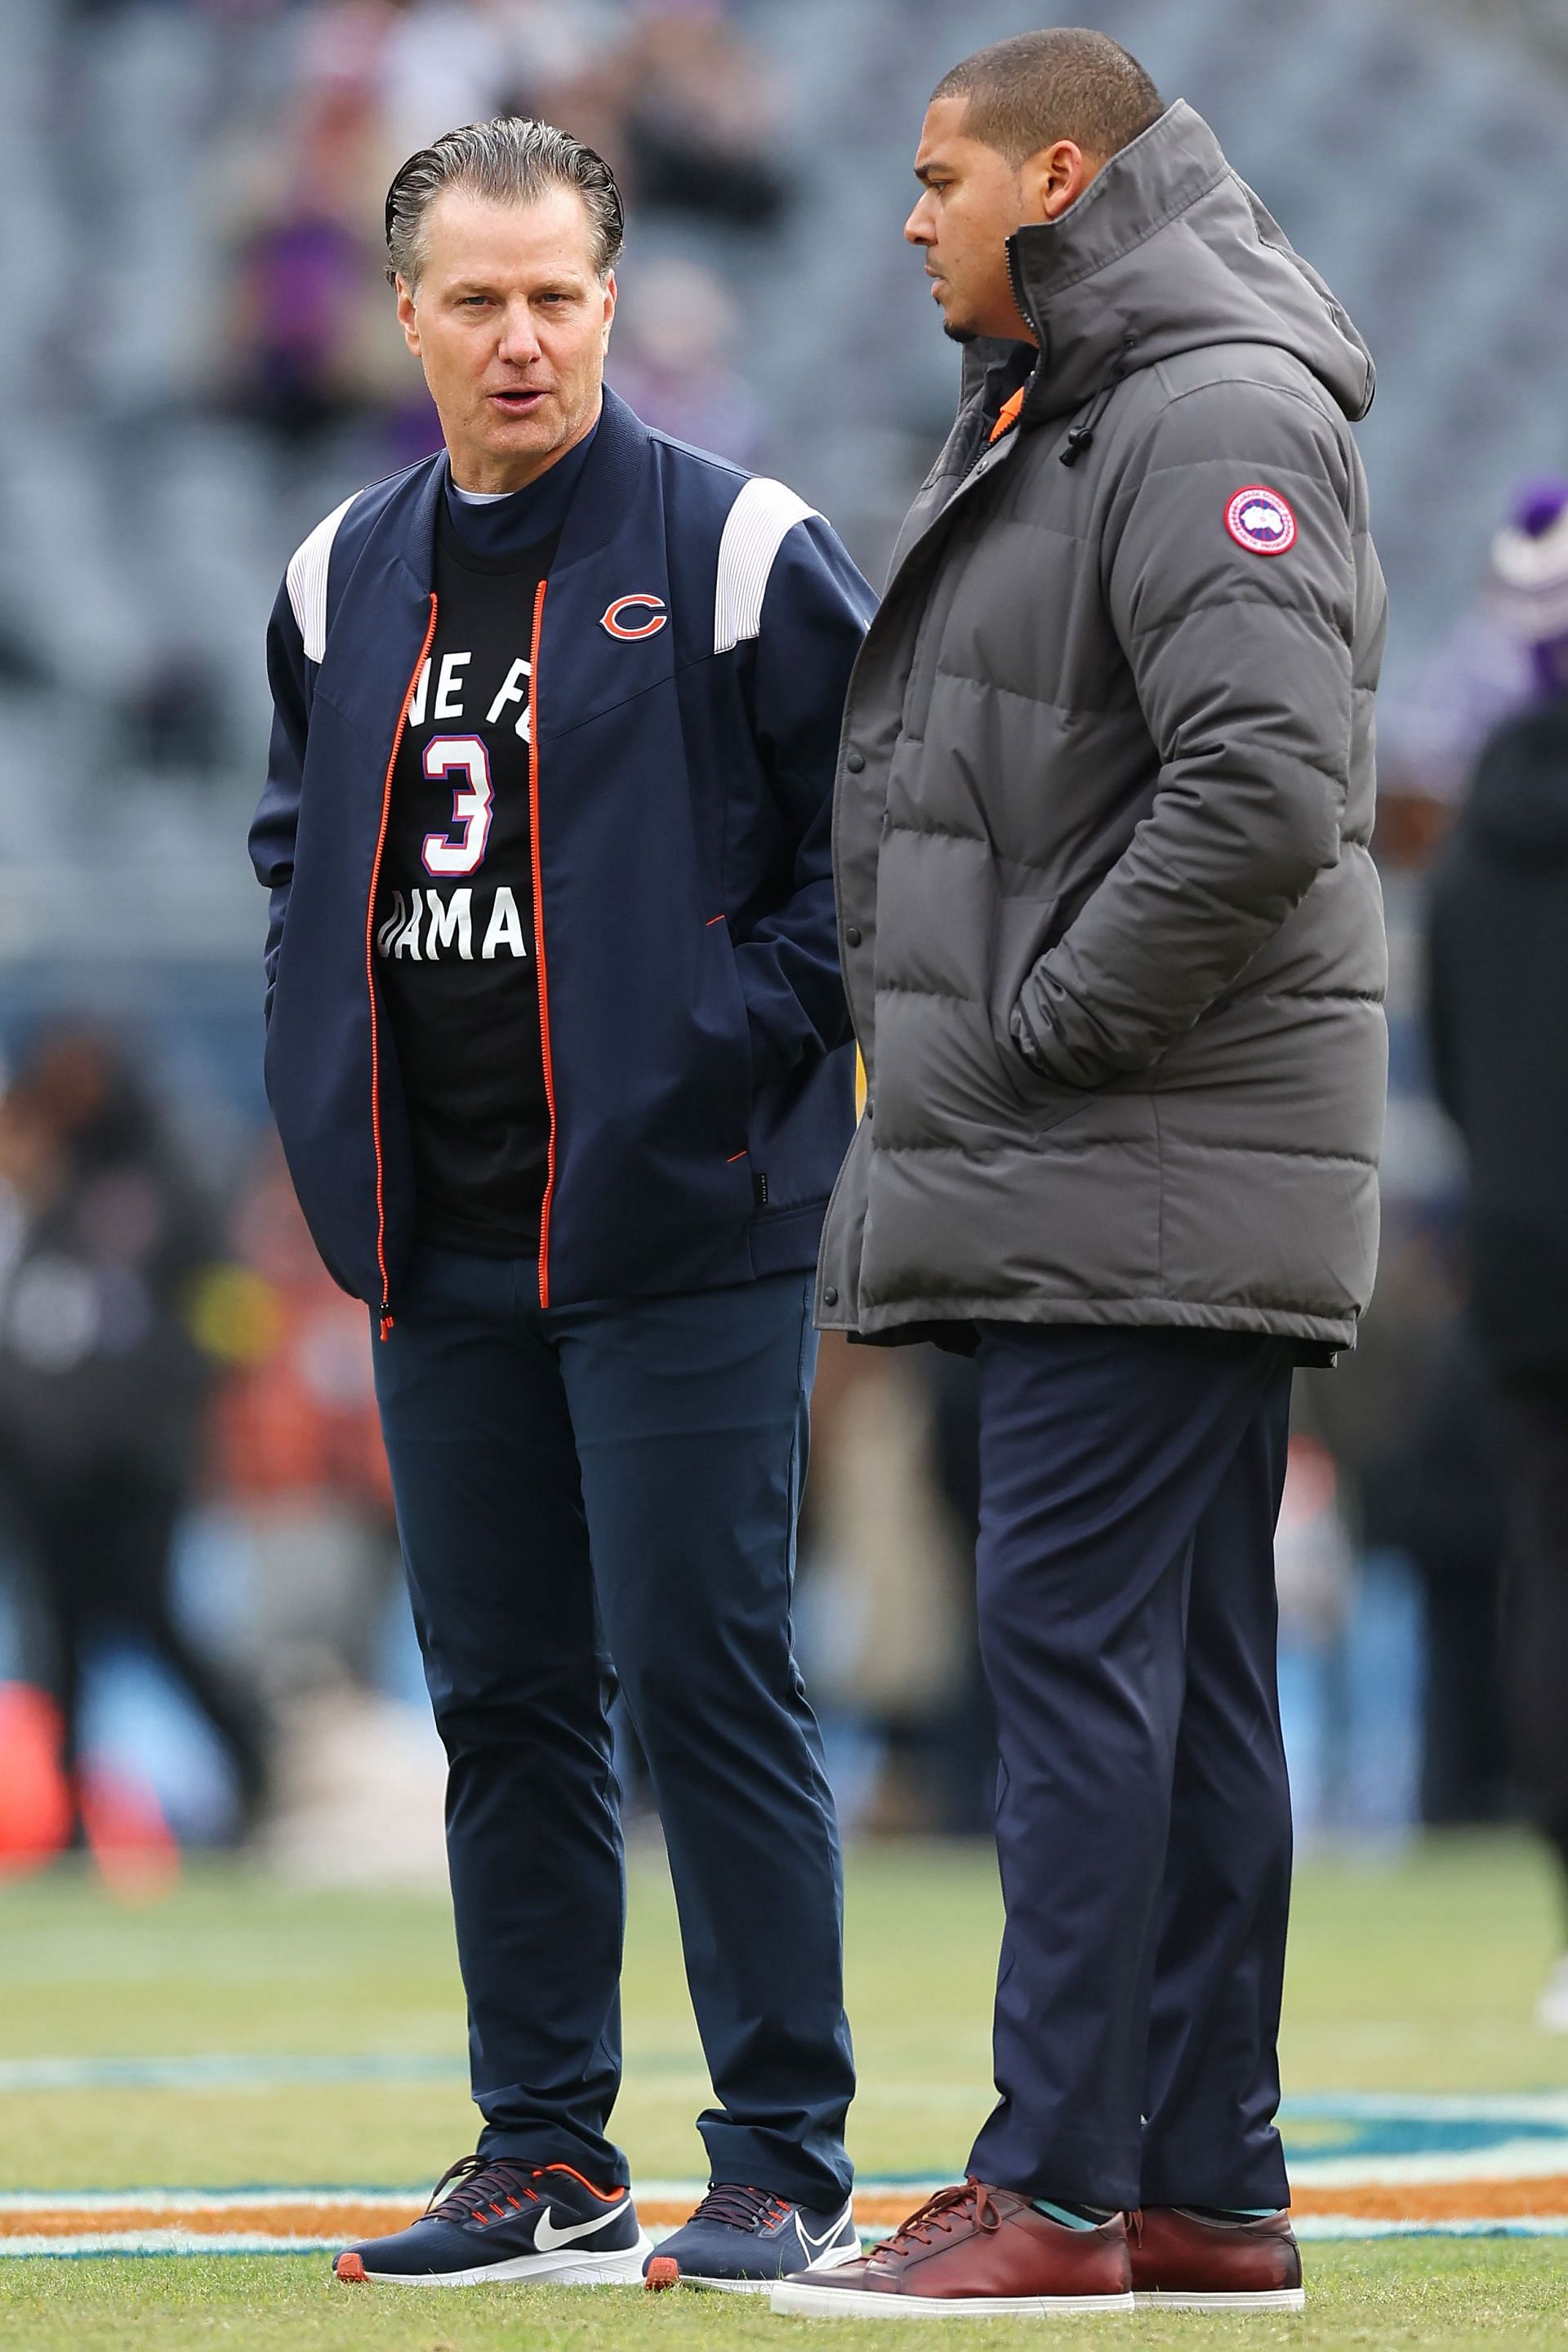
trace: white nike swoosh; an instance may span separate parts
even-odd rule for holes
[[[847,2216],[842,2214],[825,2231],[820,2239],[814,2239],[802,2223],[797,2213],[795,2222],[799,2239],[813,2257],[819,2255],[830,2242],[842,2232]]]
[[[557,2229],[548,2208],[539,2221],[532,2242],[536,2252],[550,2252],[595,2232],[626,2212],[630,2202],[628,2198],[608,2212],[563,2229]]]

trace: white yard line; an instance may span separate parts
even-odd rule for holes
[[[340,2239],[318,2236],[281,2236],[258,2232],[212,2236],[177,2230],[87,2233],[67,2239],[38,2235],[0,2239],[0,2261],[21,2258],[77,2259],[92,2256],[210,2258],[246,2255],[323,2255],[338,2250]],[[1303,2218],[1296,2222],[1297,2233],[1301,2240],[1321,2242],[1438,2236],[1458,2239],[1511,2238],[1568,2238],[1568,2218],[1530,2216],[1434,2221],[1388,2221],[1346,2215]],[[651,2231],[655,2242],[663,2233]]]
[[[1292,2156],[1289,2167],[1291,2180],[1297,2188],[1407,2187],[1471,2180],[1520,2179],[1568,2177],[1568,2137],[1558,2139],[1521,2139],[1468,2150],[1394,2156],[1355,2155],[1323,2158]]]

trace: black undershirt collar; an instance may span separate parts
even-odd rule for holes
[[[538,478],[514,493],[477,506],[467,502],[456,491],[447,460],[445,488],[445,512],[461,546],[471,554],[490,560],[512,558],[560,531],[598,430],[597,423],[588,435]]]

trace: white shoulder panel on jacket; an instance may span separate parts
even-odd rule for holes
[[[716,593],[714,652],[722,653],[759,635],[763,604],[773,565],[784,539],[795,525],[817,512],[783,484],[764,477],[744,481],[726,520],[720,545]]]
[[[326,635],[328,572],[332,544],[342,520],[360,494],[356,491],[316,526],[294,554],[288,566],[286,579],[290,605],[302,636],[305,656],[318,666],[323,658]]]

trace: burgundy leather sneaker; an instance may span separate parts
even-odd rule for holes
[[[1303,2310],[1302,2262],[1287,2211],[1255,2220],[1220,2221],[1180,2208],[1149,2209],[1127,2217],[1132,2284],[1138,2305],[1215,2311]]]
[[[911,2318],[970,2315],[1127,2313],[1134,2308],[1126,2230],[1121,2214],[1094,2230],[1073,2230],[1048,2219],[1020,2195],[970,2179],[961,2186],[942,2189],[867,2255],[830,2270],[799,2273],[781,2280],[771,2294],[773,2313],[817,2318],[848,2317]]]

